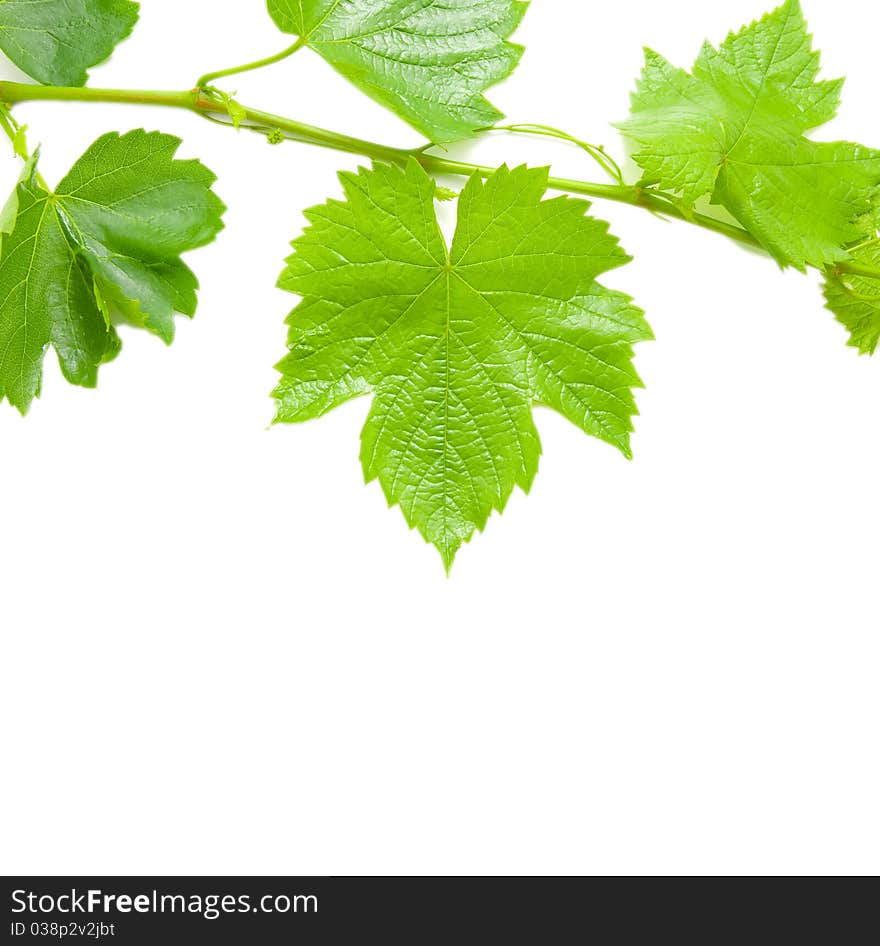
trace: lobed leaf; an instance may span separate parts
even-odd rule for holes
[[[462,139],[496,123],[502,116],[481,93],[510,74],[518,63],[523,49],[507,41],[521,20],[529,4],[515,0],[383,0],[268,0],[269,13],[281,31],[297,36],[358,88],[400,116],[437,144]]]
[[[107,59],[117,44],[130,34],[138,18],[139,4],[128,0],[0,0],[0,49],[23,71],[36,80],[46,85],[83,86],[88,78],[87,70]]]
[[[173,159],[181,140],[165,134],[136,130],[123,135],[112,133],[99,138],[74,165],[54,193],[44,189],[36,174],[36,159],[30,161],[2,215],[0,261],[0,394],[24,414],[40,391],[44,356],[49,343],[55,348],[64,376],[73,384],[95,387],[99,366],[115,357],[121,347],[115,326],[123,321],[148,329],[169,343],[174,337],[173,313],[194,315],[198,282],[179,254],[210,242],[222,227],[223,204],[211,189],[215,176],[199,162]]]
[[[547,170],[501,168],[484,181],[472,176],[458,200],[458,227],[448,248],[435,214],[436,185],[414,159],[404,169],[383,165],[339,175],[346,196],[307,211],[310,226],[296,241],[279,285],[303,298],[289,318],[289,354],[278,366],[282,376],[275,393],[279,422],[298,422],[319,416],[351,398],[371,392],[374,400],[362,436],[361,460],[367,481],[378,479],[390,504],[399,504],[409,524],[437,547],[448,569],[462,543],[484,528],[492,510],[502,511],[516,484],[528,492],[536,473],[541,450],[531,411],[535,403],[551,406],[589,433],[630,454],[629,438],[636,409],[632,390],[641,384],[632,364],[632,344],[652,337],[643,315],[626,296],[600,286],[596,277],[629,261],[604,223],[587,216],[588,202],[564,196],[546,200]]]
[[[825,295],[827,306],[850,332],[850,345],[858,349],[861,354],[873,355],[880,344],[880,280],[858,276],[842,276],[830,275],[825,281]],[[852,257],[857,261],[880,271],[880,239],[874,238],[851,250]]]
[[[849,246],[867,237],[864,222],[880,185],[880,152],[854,143],[813,141],[804,134],[835,117],[843,81],[818,81],[819,63],[798,0],[787,0],[773,12],[730,37],[717,49],[706,43],[690,74],[650,50],[632,104],[631,116],[620,127],[636,144],[635,159],[645,172],[645,180],[678,193],[691,203],[706,195],[730,212],[782,265],[822,267],[850,259]]]

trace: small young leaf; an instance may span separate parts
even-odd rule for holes
[[[825,282],[825,294],[827,306],[851,333],[850,345],[858,349],[860,353],[873,355],[880,344],[880,280],[858,276],[830,277]],[[873,239],[850,251],[853,259],[880,271],[880,239]]]
[[[24,414],[40,390],[44,354],[50,342],[56,350],[65,377],[73,384],[94,387],[99,366],[116,356],[120,345],[113,322],[125,321],[144,327],[169,342],[173,339],[175,311],[191,317],[195,312],[197,281],[179,254],[210,242],[222,227],[223,204],[210,189],[215,176],[197,161],[174,160],[180,141],[172,136],[136,130],[121,136],[112,132],[98,139],[74,165],[54,193],[47,193],[38,181],[32,159],[2,215],[2,241],[0,252],[0,394]]]
[[[221,89],[210,86],[203,89],[203,92],[214,96],[222,102],[233,125],[236,130],[240,130],[242,124],[247,118],[247,110],[231,95]]]
[[[502,511],[516,484],[527,492],[537,471],[540,445],[532,417],[533,404],[551,406],[588,433],[609,442],[629,456],[635,388],[641,384],[632,365],[632,344],[652,337],[643,315],[628,297],[597,284],[597,276],[629,261],[604,223],[587,216],[588,202],[564,196],[546,200],[547,170],[501,168],[484,181],[472,176],[459,198],[457,231],[448,249],[434,210],[435,184],[414,159],[404,169],[382,165],[340,175],[346,197],[307,211],[311,225],[297,240],[279,285],[304,298],[290,316],[289,355],[278,365],[282,378],[275,392],[280,422],[297,422],[317,417],[353,397],[371,392],[374,400],[363,434],[361,458],[367,480],[379,479],[390,504],[400,504],[408,523],[438,548],[448,569],[460,545],[484,527],[493,509]]]
[[[495,124],[502,116],[482,95],[487,88],[509,75],[518,63],[523,48],[506,41],[522,19],[528,4],[511,0],[446,0],[442,3],[423,0],[268,0],[269,11],[280,30],[298,37],[361,90],[405,119],[437,144],[470,137],[476,130]]]
[[[850,258],[847,246],[867,236],[860,220],[868,211],[880,180],[880,152],[846,142],[814,142],[803,134],[835,117],[843,81],[818,81],[819,62],[797,0],[787,0],[780,8],[730,37],[717,50],[706,43],[691,73],[676,68],[651,50],[632,102],[631,117],[620,126],[639,148],[634,156],[649,180],[683,195],[690,203],[705,195],[728,210],[781,264],[803,268],[808,264],[820,267]]]
[[[23,71],[36,80],[46,85],[81,86],[88,80],[87,70],[107,59],[117,44],[129,35],[138,18],[139,4],[128,0],[0,0],[0,49]]]

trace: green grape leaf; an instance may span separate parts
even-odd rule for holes
[[[494,125],[502,116],[482,95],[487,88],[510,75],[522,55],[523,48],[507,41],[522,19],[529,3],[512,0],[444,0],[443,4],[430,0],[268,0],[269,11],[279,29],[297,37],[365,93],[403,118],[437,144],[471,137],[476,130]]]
[[[860,353],[873,355],[880,344],[880,280],[856,275],[830,275],[825,282],[825,295],[827,306],[850,332],[850,345],[858,349]],[[851,250],[851,255],[855,261],[880,271],[880,239],[874,238]]]
[[[0,0],[0,49],[23,71],[36,80],[46,85],[81,86],[88,80],[87,70],[109,58],[116,45],[130,34],[138,18],[139,4],[128,0]]]
[[[279,286],[303,297],[289,317],[289,353],[277,366],[283,377],[275,390],[278,422],[298,422],[313,418],[358,395],[373,393],[372,405],[362,436],[361,460],[367,481],[379,479],[390,505],[399,504],[409,524],[437,547],[448,570],[460,546],[485,526],[493,510],[502,511],[516,484],[528,492],[535,476],[541,447],[531,412],[535,403],[554,408],[586,432],[612,444],[629,457],[635,389],[641,384],[632,364],[632,344],[652,337],[646,321],[627,296],[597,284],[596,277],[629,261],[604,222],[586,216],[588,202],[564,196],[545,200],[548,170],[500,168],[485,181],[472,176],[459,198],[457,228],[450,248],[441,233],[434,207],[435,183],[413,158],[405,169],[383,165],[340,175],[345,197],[308,210],[309,227],[296,241]]]
[[[221,229],[224,206],[211,189],[215,176],[198,161],[173,159],[181,140],[168,135],[137,130],[121,135],[113,133],[102,136],[78,160],[53,194],[47,191],[37,176],[35,158],[30,161],[2,215],[0,260],[0,394],[24,414],[40,391],[44,356],[49,343],[55,348],[64,376],[73,384],[94,388],[99,366],[115,357],[120,345],[115,325],[121,322],[143,327],[170,343],[174,336],[173,314],[194,315],[198,282],[179,254],[210,242]]]
[[[646,51],[646,64],[632,101],[631,117],[619,126],[636,145],[635,161],[644,169],[646,181],[681,194],[689,203],[705,196],[728,211],[784,266],[823,266],[850,258],[847,246],[866,237],[861,219],[870,208],[880,182],[880,152],[849,142],[816,142],[804,134],[835,117],[843,81],[818,81],[819,55],[814,50],[798,0],[788,0],[775,11],[730,37],[717,49],[706,43],[691,73],[674,67],[658,53]]]

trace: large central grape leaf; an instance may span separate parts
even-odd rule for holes
[[[30,161],[0,220],[0,394],[24,414],[40,391],[44,356],[50,342],[55,349],[64,375],[72,384],[95,386],[99,366],[115,357],[120,347],[115,324],[124,321],[148,329],[169,343],[173,339],[175,311],[190,316],[195,312],[197,279],[179,255],[211,241],[222,226],[223,205],[211,189],[215,176],[199,162],[173,159],[181,140],[172,136],[136,130],[121,136],[113,132],[98,139],[74,165],[54,193],[46,190],[37,177],[35,160]]]
[[[389,107],[437,144],[469,137],[478,129],[494,125],[501,115],[482,94],[488,87],[509,75],[521,58],[522,48],[506,41],[522,19],[528,4],[509,0],[307,0],[268,0],[269,11],[280,30],[297,36],[349,80],[384,106]]]
[[[138,18],[139,4],[125,0],[0,0],[0,48],[21,69],[37,81],[50,85],[81,86],[87,81],[87,69],[106,60],[117,44],[129,35]]]
[[[540,446],[531,411],[536,403],[554,408],[587,432],[629,454],[635,389],[640,383],[632,364],[632,344],[652,337],[643,315],[626,296],[598,285],[597,276],[629,261],[604,223],[587,216],[588,202],[564,196],[546,200],[547,170],[501,168],[484,181],[472,176],[459,199],[457,229],[450,249],[441,232],[434,209],[435,183],[413,159],[405,169],[381,165],[340,176],[346,196],[307,211],[310,226],[297,240],[279,285],[304,297],[290,317],[289,353],[278,367],[283,376],[276,390],[279,422],[296,422],[314,418],[357,395],[374,394],[362,439],[361,461],[368,481],[379,478],[389,503],[400,505],[407,520],[438,548],[448,569],[460,545],[485,526],[492,509],[502,511],[516,484],[528,492],[537,470]]]
[[[678,193],[691,202],[706,195],[725,208],[784,265],[820,267],[849,258],[848,246],[866,237],[863,223],[880,180],[880,152],[849,142],[816,142],[803,134],[832,119],[837,111],[842,81],[818,81],[819,61],[797,0],[788,0],[773,12],[730,37],[717,49],[706,43],[691,73],[674,67],[658,53],[646,52],[646,64],[632,101],[631,117],[620,126],[637,145],[635,159],[645,171],[646,180]]]

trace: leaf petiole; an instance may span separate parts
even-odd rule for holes
[[[306,40],[300,37],[296,42],[278,53],[264,58],[240,65],[207,73],[200,77],[196,84],[197,88],[204,89],[219,79],[256,70],[273,65],[286,59],[291,56],[306,45]]]
[[[837,263],[833,271],[833,275],[837,276],[842,275],[859,276],[864,278],[880,280],[880,270],[874,267],[859,263],[854,261]]]

